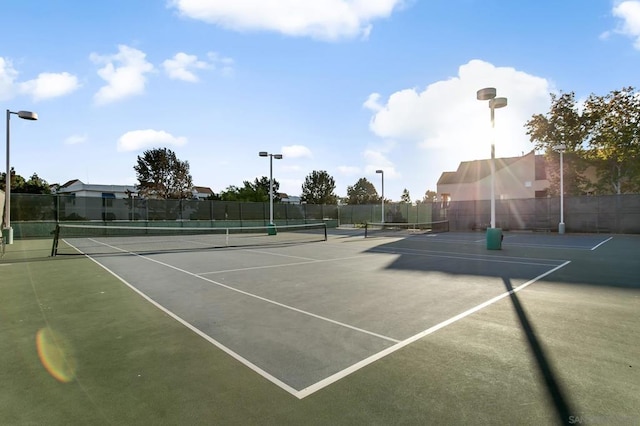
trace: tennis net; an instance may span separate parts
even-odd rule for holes
[[[327,225],[323,222],[309,224],[247,227],[183,227],[96,225],[72,224],[58,224],[55,228],[51,255],[85,253],[83,254],[149,253],[173,251],[193,251],[227,247],[257,246],[272,245],[295,244],[327,240]],[[64,246],[60,245],[61,240],[65,242]]]
[[[365,238],[379,236],[390,236],[399,237],[414,234],[436,233],[447,232],[449,231],[449,220],[441,220],[443,221],[438,221],[418,223],[366,223],[365,228]]]

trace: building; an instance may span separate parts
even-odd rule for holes
[[[194,186],[192,190],[193,197],[194,199],[203,200],[210,199],[215,195],[212,189],[208,187],[198,186]]]
[[[120,185],[86,184],[76,178],[67,182],[59,187],[56,192],[60,197],[59,201],[60,217],[70,220],[135,220],[152,217],[156,208],[166,214],[167,209],[166,205],[173,205],[179,200],[146,200],[140,197],[134,185]],[[195,186],[192,189],[192,200],[205,200],[214,194],[210,187]],[[194,209],[192,205],[179,203],[174,206],[174,210],[179,207],[179,212],[175,215],[181,219],[184,217],[189,218]]]
[[[544,156],[537,155],[533,151],[520,157],[500,158],[495,159],[495,200],[520,199],[546,197],[549,184],[546,174],[546,164]],[[491,200],[491,170],[490,159],[461,162],[456,172],[443,172],[437,184],[438,196],[445,206],[450,201]]]

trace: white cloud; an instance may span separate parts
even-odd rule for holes
[[[118,45],[118,54],[102,56],[92,52],[90,59],[97,64],[104,64],[104,67],[98,70],[98,75],[107,82],[107,85],[102,87],[94,96],[94,101],[99,105],[110,103],[130,96],[140,94],[144,92],[146,82],[146,78],[145,74],[152,72],[154,68],[152,64],[146,61],[146,54],[139,50],[123,45]]]
[[[383,108],[379,101],[381,97],[382,96],[378,93],[371,93],[363,105],[366,108],[376,112],[382,110]]]
[[[0,56],[0,100],[6,100],[10,99],[15,95],[14,82],[17,77],[18,73],[14,68],[11,61]]]
[[[233,58],[221,56],[216,52],[208,52],[207,56],[209,59],[211,67],[212,66],[216,69],[224,76],[228,76],[233,74],[235,62]]]
[[[80,87],[77,77],[66,72],[60,73],[40,73],[36,79],[30,80],[19,84],[20,92],[30,95],[35,102],[66,95],[76,90]]]
[[[260,30],[273,31],[292,36],[305,36],[325,40],[336,40],[342,38],[367,37],[372,27],[372,21],[390,16],[393,11],[404,4],[406,0],[325,0],[321,1],[295,0],[280,1],[274,0],[170,0],[169,4],[177,9],[181,15],[238,31],[251,30]]]
[[[118,141],[117,146],[117,151],[137,151],[145,148],[170,145],[171,146],[181,146],[187,144],[187,139],[184,137],[176,137],[167,132],[149,129],[141,130],[130,131],[121,136]]]
[[[367,165],[365,167],[365,174],[370,175],[376,174],[376,170],[383,170],[385,178],[399,178],[400,174],[396,171],[395,166],[392,161],[389,160],[386,154],[387,150],[368,149],[364,151],[363,156]]]
[[[87,139],[88,138],[86,134],[82,135],[72,135],[65,139],[64,144],[69,145],[73,145],[77,144],[84,143]]]
[[[549,104],[549,93],[553,91],[550,81],[507,67],[498,67],[480,60],[473,60],[459,67],[458,76],[433,83],[421,91],[414,88],[400,90],[390,95],[385,105],[380,103],[375,93],[363,104],[374,112],[369,128],[378,136],[416,143],[422,148],[432,150],[435,155],[455,155],[462,160],[467,159],[486,158],[486,142],[491,138],[490,113],[487,102],[476,101],[476,90],[486,87],[497,87],[498,96],[508,97],[509,106],[495,112],[497,153],[502,156],[515,155],[530,151],[533,146],[526,135],[524,124],[533,114],[548,110]]]
[[[282,153],[285,158],[311,158],[312,154],[309,148],[301,145],[292,145],[290,146],[286,146],[282,147]]]
[[[232,75],[234,62],[232,58],[222,57],[217,52],[208,52],[207,57],[208,61],[201,60],[195,55],[190,55],[183,52],[178,52],[174,57],[163,62],[163,67],[166,73],[171,78],[191,82],[198,82],[199,78],[194,71],[199,70],[218,70],[221,75]]]
[[[612,12],[615,17],[620,18],[622,21],[620,27],[615,31],[634,39],[634,48],[640,50],[640,1],[634,0],[630,0],[628,1],[623,1],[614,6]]]
[[[199,79],[192,70],[199,70],[206,69],[210,67],[205,61],[198,60],[197,56],[179,52],[171,59],[166,60],[163,62],[163,66],[168,76],[172,79],[176,79],[191,82],[197,82]]]

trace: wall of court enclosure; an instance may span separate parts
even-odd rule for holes
[[[44,237],[50,232],[58,221],[99,222],[143,222],[138,224],[152,224],[188,222],[193,226],[259,226],[269,224],[269,203],[181,200],[106,199],[91,197],[74,197],[63,195],[40,195],[13,193],[11,197],[11,217],[15,238]],[[565,197],[564,219],[567,232],[589,232],[640,233],[640,194],[628,195]],[[429,222],[433,220],[449,219],[451,231],[464,231],[487,228],[490,216],[490,202],[486,200],[450,202],[446,207],[438,203],[427,203],[414,205],[403,203],[386,203],[384,213],[386,222]],[[369,222],[380,222],[382,218],[382,208],[381,204],[369,205],[327,205],[274,203],[274,221],[279,225],[306,223],[324,220],[332,226],[359,226]],[[556,198],[496,200],[496,224],[506,230],[532,230],[557,231],[560,215],[560,200]]]

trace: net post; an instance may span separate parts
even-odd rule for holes
[[[324,222],[324,241],[327,241],[328,240],[327,229],[327,224],[328,223]]]
[[[55,228],[52,232],[54,235],[51,253],[51,257],[55,257],[57,255],[58,241],[59,241],[60,225],[58,224],[57,223]]]
[[[367,238],[368,234],[368,222],[365,222],[365,229],[364,238]]]

